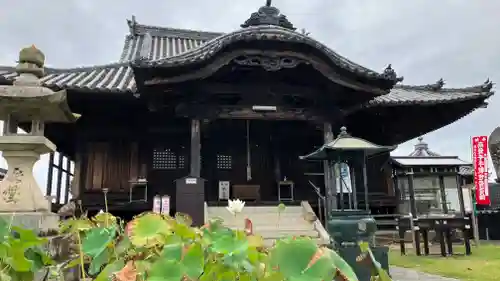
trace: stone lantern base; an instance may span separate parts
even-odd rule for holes
[[[8,165],[8,171],[5,177],[0,183],[0,216],[16,225],[21,225],[40,232],[44,232],[58,228],[58,215],[51,213],[50,203],[43,194],[33,175],[33,168],[35,163],[39,160],[41,155],[47,153],[55,151],[56,149],[55,145],[44,136],[22,135],[9,135],[0,137],[0,151],[2,151]]]

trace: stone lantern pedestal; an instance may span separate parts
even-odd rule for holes
[[[35,163],[39,160],[41,155],[47,153],[55,151],[55,145],[43,136],[20,135],[0,136],[0,151],[3,151],[3,156],[6,160],[9,168],[6,176],[4,180],[0,182],[0,189],[2,193],[0,196],[0,212],[22,212],[45,211],[50,211],[50,204],[44,196],[33,175],[33,168]]]
[[[22,135],[8,135],[0,137],[0,151],[2,151],[8,165],[8,171],[4,179],[0,183],[0,217],[7,221],[12,221],[14,225],[17,225],[32,229],[41,233],[47,233],[58,229],[59,217],[50,210],[50,203],[44,196],[40,187],[34,178],[33,171],[34,164],[39,160],[41,155],[47,153],[55,151],[56,146],[44,136]]]

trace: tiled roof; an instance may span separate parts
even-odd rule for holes
[[[392,156],[392,160],[402,166],[456,166],[469,165],[471,164],[462,160],[457,157],[414,157],[402,156],[404,157]]]
[[[246,42],[260,40],[274,41],[288,43],[299,43],[308,45],[318,50],[334,64],[341,68],[353,73],[360,77],[376,81],[384,82],[386,86],[390,88],[396,83],[403,80],[397,76],[393,69],[389,65],[382,74],[369,69],[353,62],[341,56],[325,45],[307,35],[282,27],[270,25],[259,25],[244,28],[230,33],[224,34],[208,41],[199,47],[188,50],[176,56],[170,56],[155,60],[150,59],[147,51],[140,57],[144,60],[140,60],[137,65],[143,67],[153,67],[157,66],[164,67],[169,67],[200,62],[214,56],[229,45],[238,42]],[[152,42],[152,37],[146,34],[144,41],[150,54],[152,49],[159,49]]]
[[[143,57],[145,52],[146,59],[154,61],[177,56],[203,45],[208,41],[223,35],[223,33],[177,29],[164,27],[141,25],[136,22],[134,18],[128,21],[130,32],[126,37],[124,46],[120,60],[122,62],[131,62]]]
[[[416,86],[410,85],[395,85],[388,94],[377,97],[368,103],[367,107],[376,106],[380,104],[387,105],[396,105],[427,104],[450,103],[452,102],[469,100],[481,98],[486,99],[493,95],[492,88],[492,82],[488,80],[481,85],[462,88],[436,88],[426,87],[431,85]]]
[[[122,93],[134,93],[137,87],[130,64],[144,56],[149,60],[157,62],[166,61],[170,58],[190,56],[198,52],[204,46],[218,38],[226,36],[222,33],[197,31],[141,25],[133,20],[129,22],[130,34],[126,36],[124,47],[118,63],[80,68],[66,69],[58,69],[46,68],[46,76],[41,79],[44,86],[56,89],[73,89],[85,91],[111,92]],[[366,107],[394,105],[451,103],[457,101],[475,99],[485,99],[493,94],[491,90],[492,83],[488,81],[481,85],[473,87],[452,89],[441,88],[444,84],[441,80],[434,84],[418,86],[396,85],[388,94],[377,97],[368,103]],[[10,84],[17,75],[13,67],[0,67],[0,84]],[[337,58],[350,65],[356,65],[344,58]]]

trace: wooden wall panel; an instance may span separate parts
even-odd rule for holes
[[[87,163],[85,187],[86,191],[98,191],[107,188],[111,192],[128,192],[129,188],[129,181],[138,179],[139,173],[140,161],[138,144],[134,142],[125,142],[116,141],[112,142],[94,142],[88,143],[87,148],[88,163]]]

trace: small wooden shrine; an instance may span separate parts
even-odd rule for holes
[[[465,196],[462,187],[462,180],[461,167],[470,167],[471,164],[454,156],[443,156],[430,150],[428,144],[424,142],[422,137],[419,137],[414,151],[407,156],[394,156],[390,158],[393,165],[393,177],[398,197],[398,212],[400,216],[397,224],[400,238],[401,252],[405,254],[405,232],[411,232],[417,256],[421,254],[421,239],[423,239],[424,254],[429,254],[429,242],[434,239],[428,235],[434,232],[441,247],[441,255],[453,255],[453,233],[457,230],[463,233],[462,237],[466,248],[466,255],[471,253],[469,240],[472,229],[471,219],[466,214],[466,207],[464,202],[468,202],[469,209],[471,208],[469,192]]]

